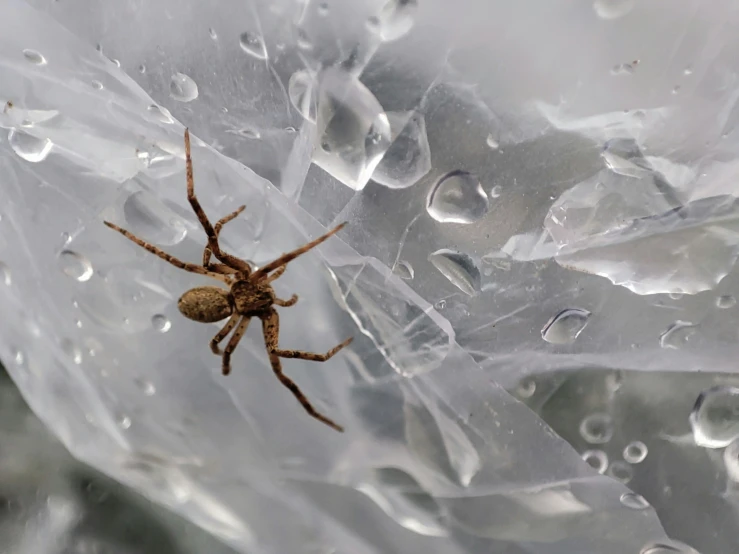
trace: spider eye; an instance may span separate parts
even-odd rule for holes
[[[217,287],[204,286],[191,289],[183,294],[178,302],[178,309],[186,318],[196,321],[206,323],[211,323],[220,321],[231,315],[233,311],[228,292]]]

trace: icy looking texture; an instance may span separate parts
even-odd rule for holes
[[[493,3],[488,0],[160,0],[156,2],[7,0],[0,7],[0,310],[0,355],[30,405],[75,456],[187,518],[239,552],[602,553],[722,552],[736,543],[736,484],[739,480],[736,380],[705,372],[736,372],[739,205],[736,198],[739,82],[736,29],[739,13],[729,0],[714,2],[709,9],[691,0]],[[256,321],[234,354],[232,375],[224,377],[207,343],[221,326],[192,323],[176,311],[181,293],[208,280],[176,269],[102,225],[108,219],[186,261],[200,262],[206,238],[185,197],[183,127],[192,131],[196,191],[213,221],[246,203],[247,208],[221,235],[224,249],[259,266],[344,220],[350,225],[321,247],[291,263],[275,286],[280,296],[300,295],[297,306],[281,309],[280,346],[322,352],[353,334],[353,344],[325,364],[285,359],[283,367],[321,411],[347,428],[343,436],[311,419],[272,373]],[[686,481],[702,490],[673,486],[660,465],[685,454]],[[653,411],[639,414],[644,433],[625,433],[636,396]],[[696,518],[693,498],[703,498],[721,517]],[[34,552],[59,552],[54,536],[30,544]],[[64,507],[49,506],[49,515],[70,528]]]

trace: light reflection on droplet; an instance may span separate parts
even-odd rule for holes
[[[161,314],[157,314],[152,317],[152,325],[154,329],[162,333],[165,333],[170,330],[171,326],[171,321],[165,316]]]
[[[647,446],[642,441],[632,441],[624,448],[623,457],[626,462],[632,464],[637,464],[642,462],[646,459],[648,452]]]
[[[93,266],[87,258],[76,252],[69,250],[63,250],[59,255],[59,261],[60,267],[65,274],[81,282],[89,281],[93,274]]]
[[[479,292],[481,283],[481,277],[479,269],[474,261],[469,255],[451,250],[447,249],[440,249],[430,255],[428,259],[441,274],[445,277],[460,290],[469,296],[473,296]]]
[[[557,344],[561,345],[572,344],[582,332],[586,326],[592,312],[578,308],[570,308],[561,311],[549,320],[542,329],[541,335],[544,340],[552,344]]]
[[[28,49],[23,50],[23,55],[27,61],[37,65],[46,65],[47,61],[44,56],[40,53],[34,50]]]
[[[432,218],[443,223],[453,223],[470,224],[482,218],[487,214],[489,207],[489,200],[478,179],[469,172],[461,170],[455,170],[441,177],[431,189],[427,198],[427,211]]]
[[[20,157],[28,162],[37,163],[45,160],[52,149],[53,143],[47,138],[40,138],[20,130],[10,129],[8,136],[8,142],[15,153]]]
[[[620,502],[626,507],[635,510],[642,510],[646,509],[650,507],[650,505],[646,499],[642,496],[636,493],[632,492],[627,492],[622,494],[620,498]]]

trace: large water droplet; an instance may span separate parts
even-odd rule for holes
[[[542,329],[541,334],[543,339],[552,344],[572,344],[585,328],[588,322],[591,312],[578,308],[570,308],[563,310],[550,319]]]
[[[431,169],[431,158],[424,116],[418,112],[411,115],[394,112],[389,112],[387,116],[391,127],[392,136],[395,138],[373,173],[373,180],[387,187],[397,189],[409,187],[414,184]]]
[[[478,179],[471,173],[461,170],[455,170],[441,177],[432,187],[427,198],[427,210],[430,216],[439,222],[469,224],[478,220],[487,214],[489,207],[489,200]]]
[[[328,173],[354,190],[362,190],[390,145],[391,135],[390,123],[382,107],[372,93],[354,76],[338,68],[331,67],[321,73],[319,80],[317,123],[319,146],[314,152],[314,162]]]
[[[678,349],[685,345],[689,341],[691,336],[695,333],[697,327],[694,323],[678,320],[668,326],[666,330],[659,337],[660,347],[665,348]]]
[[[626,507],[635,510],[642,510],[646,509],[650,507],[650,505],[646,499],[642,496],[636,493],[632,492],[627,492],[622,494],[620,498],[620,502]]]
[[[693,433],[694,440],[697,445],[708,448],[722,448],[727,446],[739,436],[739,388],[727,386],[717,386],[703,391],[698,397],[689,418]]]
[[[593,8],[598,17],[607,20],[616,19],[624,16],[631,12],[636,3],[636,0],[594,0]]]
[[[454,285],[467,295],[472,296],[476,295],[480,291],[481,277],[479,269],[474,261],[469,255],[451,250],[445,249],[441,249],[428,256],[429,261]]]
[[[299,70],[291,75],[288,85],[288,93],[291,103],[303,118],[314,123],[316,122],[316,106],[317,100],[314,95],[315,87],[315,79],[308,70]]]
[[[605,452],[598,450],[588,450],[581,454],[582,459],[595,470],[602,474],[605,472],[608,466],[608,458]]]
[[[607,471],[607,475],[625,484],[626,483],[630,482],[633,477],[634,471],[632,467],[623,461],[615,461],[610,464]]]
[[[20,157],[28,162],[37,163],[45,160],[53,147],[53,143],[48,138],[38,138],[30,134],[14,129],[10,129],[8,136],[8,142],[15,153]]]
[[[585,417],[580,424],[579,430],[581,435],[584,440],[591,444],[604,444],[610,441],[614,432],[614,426],[612,417],[604,413],[594,413]]]
[[[34,50],[28,49],[24,49],[23,54],[24,58],[31,63],[38,65],[46,65],[47,61],[44,56],[40,53]]]
[[[162,333],[168,332],[171,327],[171,321],[165,316],[161,314],[157,314],[152,317],[152,325],[154,329]]]
[[[642,462],[646,459],[648,452],[647,446],[642,441],[632,441],[624,448],[623,457],[625,461],[631,464],[637,464]]]
[[[134,192],[126,200],[123,207],[123,211],[128,228],[131,232],[147,241],[162,245],[170,246],[181,242],[187,234],[186,228],[180,217],[159,201],[153,194],[143,190]]]
[[[194,80],[188,76],[182,73],[176,73],[171,77],[170,86],[170,96],[175,100],[182,102],[189,102],[195,100],[199,95],[198,87]]]
[[[377,23],[367,27],[376,32],[383,41],[391,41],[396,40],[408,33],[413,26],[415,13],[418,7],[418,0],[389,0],[380,11],[378,15],[372,18]]]
[[[146,108],[150,116],[154,121],[170,124],[174,123],[174,119],[171,114],[166,108],[153,104]]]
[[[410,280],[414,278],[415,273],[413,268],[409,262],[403,261],[399,261],[393,270],[394,273],[402,279],[406,280]]]
[[[257,34],[249,32],[243,32],[239,38],[239,43],[242,50],[254,58],[261,60],[266,60],[268,56],[265,44],[262,38]]]
[[[728,295],[721,295],[716,300],[716,306],[721,309],[728,309],[734,307],[736,304],[736,300],[734,296]]]
[[[76,252],[69,250],[63,250],[59,255],[58,259],[61,270],[67,275],[81,282],[87,281],[92,277],[93,273],[92,265],[87,258]]]

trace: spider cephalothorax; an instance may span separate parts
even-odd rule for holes
[[[203,323],[212,323],[228,319],[224,326],[211,341],[210,346],[214,353],[222,356],[222,373],[227,376],[230,371],[230,357],[246,330],[251,319],[255,316],[262,321],[264,341],[274,373],[283,385],[288,388],[311,416],[339,431],[344,429],[328,418],[317,412],[295,383],[283,373],[280,358],[296,358],[314,361],[326,361],[351,342],[352,338],[347,339],[324,354],[294,350],[283,350],[278,347],[279,329],[279,315],[273,306],[290,307],[298,301],[296,294],[287,300],[278,298],[270,284],[283,274],[288,263],[326,240],[345,226],[341,224],[320,237],[282,256],[254,271],[248,262],[224,252],[219,246],[218,237],[223,225],[237,217],[246,207],[242,206],[212,226],[195,195],[189,131],[185,129],[185,143],[188,199],[208,238],[201,265],[181,261],[108,221],[103,222],[140,246],[177,267],[190,272],[208,276],[223,283],[228,289],[212,286],[202,286],[191,289],[183,294],[178,301],[178,309],[186,318]],[[222,352],[218,345],[233,331],[230,339]],[[215,256],[219,263],[211,263],[211,256]]]

